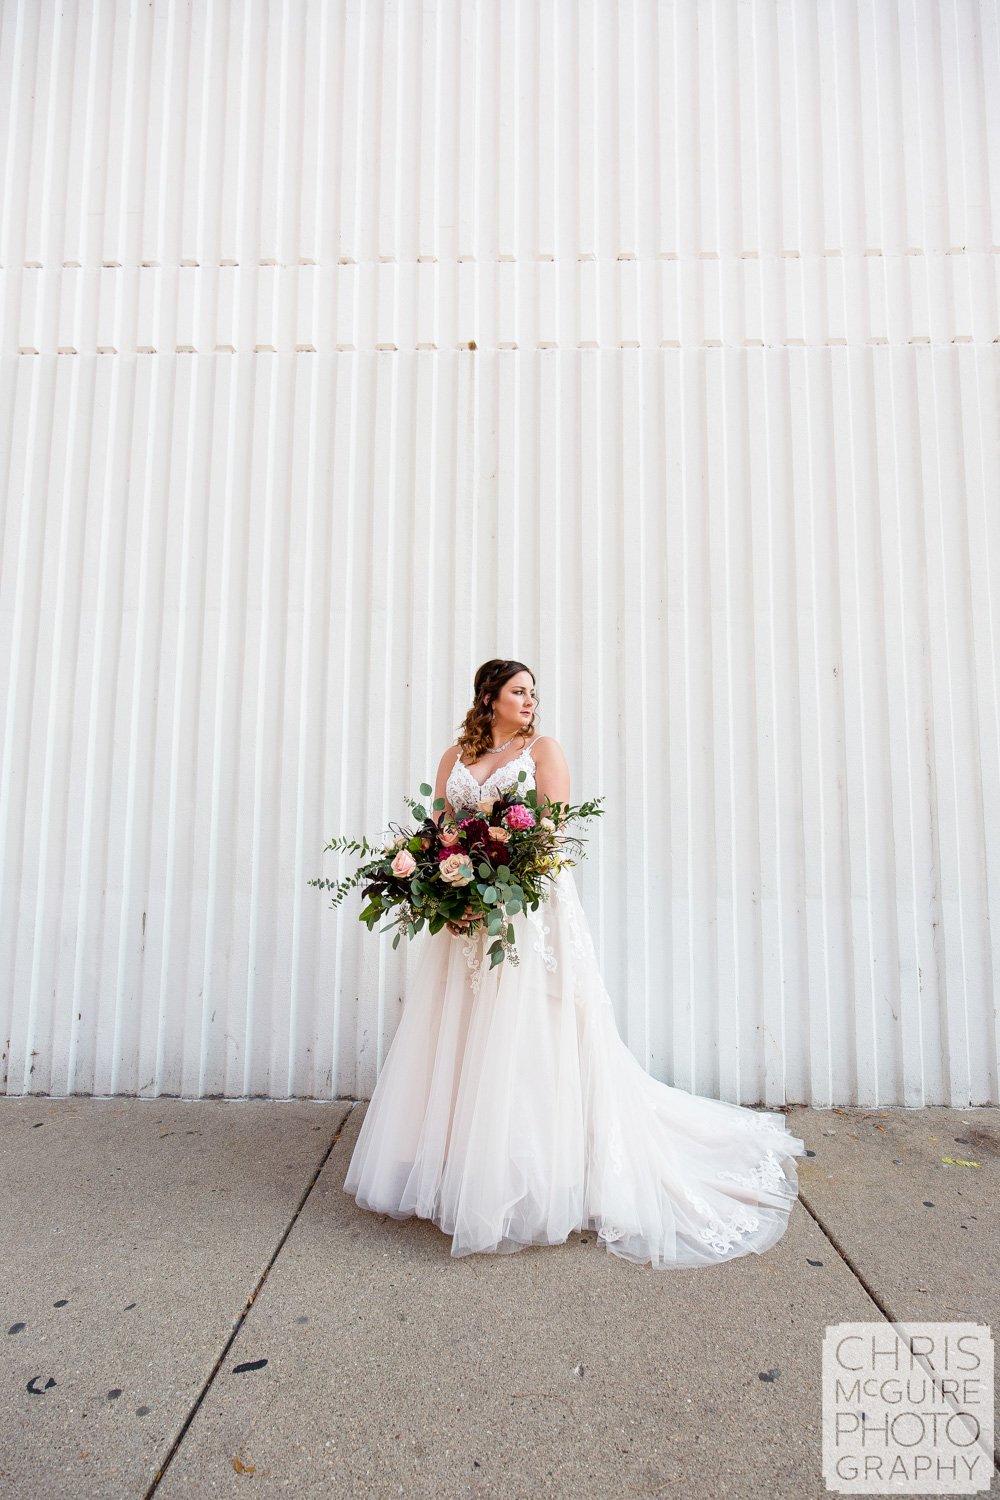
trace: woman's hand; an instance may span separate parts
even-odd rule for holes
[[[449,931],[456,935],[462,935],[463,930],[475,919],[469,915],[464,917],[447,921],[446,926]]]

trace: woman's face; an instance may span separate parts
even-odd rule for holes
[[[529,671],[520,671],[504,683],[497,695],[494,704],[494,726],[506,729],[510,733],[529,724],[533,715],[536,703],[534,680]]]

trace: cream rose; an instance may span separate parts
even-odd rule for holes
[[[509,841],[510,835],[508,829],[501,827],[498,827],[489,829],[489,838],[493,841],[505,844]]]
[[[477,807],[478,811],[488,814],[492,813],[494,807],[499,798],[495,796],[482,798],[478,802]]]
[[[552,819],[546,816],[541,818],[540,823],[540,827],[551,833],[556,831],[556,825]]]
[[[439,864],[439,877],[447,883],[457,886],[465,885],[471,882],[473,878],[473,869],[470,859],[465,854],[453,854]]]

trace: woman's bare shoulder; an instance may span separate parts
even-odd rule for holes
[[[554,736],[543,735],[537,737],[532,743],[531,747],[533,754],[548,757],[566,759],[559,741]]]
[[[460,748],[456,743],[446,748],[439,761],[439,770],[450,771],[459,757],[460,753]]]

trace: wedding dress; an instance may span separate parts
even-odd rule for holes
[[[610,1253],[655,1268],[696,1267],[767,1250],[783,1235],[798,1188],[795,1158],[807,1150],[779,1115],[695,1095],[657,1080],[644,1070],[619,1034],[571,867],[556,874],[547,903],[513,917],[520,963],[489,966],[487,934],[422,933],[401,1016],[358,1135],[343,1187],[363,1208],[401,1219],[416,1215],[432,1221],[452,1238],[450,1255],[518,1251],[529,1245],[563,1243],[573,1231],[593,1230]],[[524,769],[522,792],[535,785],[529,746],[480,783],[459,759],[447,779],[447,797],[456,812],[510,787]]]

